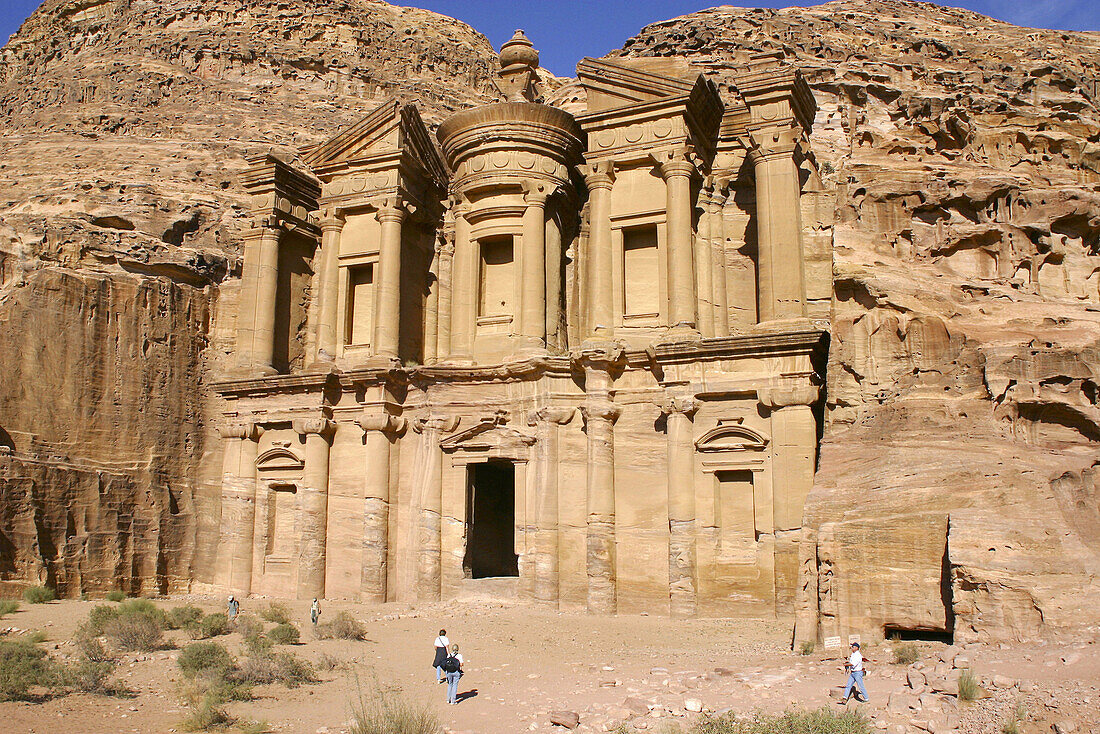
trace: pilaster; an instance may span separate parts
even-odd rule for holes
[[[298,499],[301,531],[299,547],[297,595],[299,599],[322,598],[325,592],[329,465],[330,443],[336,425],[324,417],[293,420],[293,429],[305,439],[305,465]]]
[[[615,178],[613,162],[606,161],[579,166],[589,191],[589,231],[585,261],[587,267],[586,280],[587,311],[589,315],[586,337],[609,337],[613,331],[614,307],[612,290],[614,262],[611,231],[611,192]]]
[[[399,358],[400,312],[400,293],[402,258],[402,224],[412,209],[410,205],[395,197],[385,199],[380,203],[377,213],[380,229],[379,271],[375,289],[374,334],[373,356],[396,363]]]
[[[364,430],[366,461],[364,475],[363,531],[360,594],[360,601],[382,603],[388,600],[390,482],[390,449],[395,436],[405,429],[405,419],[387,414],[368,414],[358,419],[357,424]]]
[[[535,523],[535,597],[540,601],[556,605],[559,597],[559,434],[559,427],[570,422],[575,412],[575,407],[544,407],[536,412],[528,424],[535,425],[537,434],[536,451],[536,468],[538,479],[538,494]]]
[[[225,424],[219,429],[223,442],[222,502],[220,583],[223,587],[240,596],[247,596],[251,591],[253,567],[253,547],[257,491],[256,462],[259,438],[263,430],[251,422]]]
[[[687,150],[669,151],[653,156],[666,187],[666,221],[668,253],[668,269],[669,325],[674,331],[686,336],[698,335],[696,313],[693,254],[692,247],[692,214],[691,187],[692,177],[699,173]]]
[[[696,561],[696,526],[694,450],[692,417],[698,409],[697,401],[689,397],[672,397],[665,402],[662,411],[666,416],[667,448],[667,470],[669,541],[669,586],[670,612],[673,616],[690,617],[696,613],[698,580]]]
[[[341,212],[335,209],[329,208],[317,212],[317,220],[321,230],[321,245],[317,260],[315,309],[311,304],[310,315],[316,318],[309,331],[315,331],[315,352],[313,361],[316,366],[327,368],[335,361],[340,339],[337,332],[339,289],[339,256],[340,236],[345,222]]]

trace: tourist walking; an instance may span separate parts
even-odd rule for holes
[[[434,656],[432,664],[437,673],[437,683],[444,683],[444,672],[442,666],[443,662],[448,656],[449,639],[447,638],[445,629],[441,629],[434,643]]]
[[[239,612],[239,601],[232,595],[228,596],[227,611],[227,617],[230,622],[235,622]]]
[[[850,646],[852,652],[848,660],[845,664],[845,668],[848,673],[848,677],[842,700],[838,703],[845,704],[851,694],[854,687],[858,689],[857,700],[864,702],[869,701],[863,682],[865,670],[862,656],[860,650],[860,643],[854,641]]]
[[[464,661],[462,656],[459,652],[459,648],[458,644],[453,644],[450,649],[450,655],[445,658],[441,666],[446,676],[447,686],[447,704],[452,705],[457,705],[457,689],[459,680],[463,674],[462,667]]]
[[[317,598],[314,598],[310,609],[310,616],[312,624],[315,626],[317,625],[321,611],[318,600]]]

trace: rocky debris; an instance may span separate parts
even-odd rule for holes
[[[549,713],[549,720],[551,724],[563,727],[570,730],[575,729],[580,725],[580,717],[578,713],[571,711],[554,711]]]

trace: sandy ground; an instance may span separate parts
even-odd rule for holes
[[[450,732],[501,734],[529,731],[566,731],[549,723],[550,711],[578,712],[582,731],[606,731],[624,723],[629,731],[662,731],[668,721],[687,725],[697,704],[710,711],[780,711],[789,706],[840,708],[830,695],[843,680],[840,651],[818,651],[805,657],[789,651],[789,625],[772,620],[675,620],[644,616],[597,617],[560,613],[536,606],[475,600],[423,608],[326,603],[323,620],[343,608],[367,624],[366,641],[314,640],[305,603],[287,602],[300,621],[303,644],[286,648],[314,663],[325,653],[342,661],[337,669],[319,673],[320,682],[291,690],[279,685],[257,687],[255,700],[233,704],[229,710],[243,720],[264,720],[277,732],[337,734],[348,731],[353,703],[379,681],[399,688],[408,699],[430,705]],[[1029,720],[1020,732],[1051,732],[1055,722],[1065,731],[1100,732],[1100,650],[1092,633],[1076,640],[1029,645],[949,647],[943,643],[921,642],[922,659],[914,667],[931,677],[959,654],[991,690],[989,699],[960,706],[953,696],[927,693],[917,697],[906,687],[907,667],[893,664],[890,643],[867,644],[869,704],[859,704],[878,730],[898,733],[953,730],[970,734],[1000,734],[1002,725],[1019,706]],[[0,732],[85,734],[176,732],[186,712],[178,694],[177,646],[191,642],[182,632],[170,632],[168,650],[125,656],[116,676],[137,694],[128,700],[76,694],[33,703],[0,702]],[[0,621],[0,629],[44,630],[51,655],[70,654],[72,634],[97,602],[61,601],[43,605],[26,605]],[[467,657],[458,706],[445,706],[445,686],[435,683],[432,642],[442,626]],[[187,597],[156,601],[163,608],[190,602],[210,611],[222,611],[222,598]],[[247,599],[241,611],[259,613],[268,600]],[[239,634],[219,638],[235,653],[240,648]]]

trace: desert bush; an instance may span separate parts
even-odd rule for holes
[[[107,623],[103,633],[115,649],[126,651],[150,651],[158,649],[161,643],[162,627],[156,619],[145,615],[121,615]]]
[[[323,639],[334,638],[357,640],[365,639],[365,629],[348,611],[340,611],[335,616],[332,621],[316,625],[315,630],[316,637]]]
[[[241,734],[268,734],[273,731],[272,727],[267,721],[261,720],[255,721],[237,722],[237,727]]]
[[[0,617],[1,617],[14,612],[18,610],[19,606],[19,602],[12,600],[2,600],[0,603]]]
[[[306,661],[290,653],[260,651],[248,655],[241,664],[233,678],[243,683],[254,685],[281,683],[289,688],[316,680],[312,666]]]
[[[102,634],[106,627],[107,623],[115,619],[119,616],[119,608],[105,605],[97,605],[90,610],[86,625],[89,631],[97,635]]]
[[[227,614],[218,612],[204,616],[198,624],[198,633],[201,637],[210,638],[227,634],[229,631],[229,624]],[[195,632],[191,631],[192,637],[195,637]]]
[[[323,651],[318,657],[316,665],[319,670],[330,672],[342,666],[342,662],[336,657]]]
[[[292,620],[292,616],[290,610],[285,604],[277,603],[269,603],[265,609],[261,611],[260,615],[264,620],[278,624],[291,624]]]
[[[218,678],[225,678],[226,674],[234,668],[235,662],[232,656],[225,647],[216,642],[194,642],[183,647],[177,659],[177,664],[186,677],[193,678],[200,674],[205,674]]]
[[[204,731],[230,724],[233,720],[223,707],[226,702],[217,691],[202,685],[191,685],[184,689],[184,698],[190,710],[188,716],[181,722],[180,727],[186,731]]]
[[[185,605],[175,607],[167,611],[165,615],[166,622],[169,629],[186,629],[193,626],[197,626],[203,617],[203,613],[201,609],[193,605]]]
[[[46,603],[56,599],[56,592],[51,588],[43,586],[36,586],[25,589],[23,593],[23,599],[28,603],[35,604]]]
[[[300,639],[300,634],[298,629],[294,625],[287,623],[280,623],[267,633],[268,638],[276,645],[291,645],[298,644]]]
[[[978,699],[980,695],[980,687],[978,681],[969,669],[962,670],[958,679],[958,698],[963,701],[972,701]]]
[[[806,656],[810,655],[814,652],[816,645],[814,641],[811,640],[802,642],[800,646],[799,651],[801,655]]]
[[[894,663],[900,665],[909,665],[918,661],[920,657],[920,651],[918,647],[915,643],[910,642],[905,644],[895,643],[893,647],[893,653]]]
[[[120,590],[113,590],[108,592],[105,597],[107,601],[116,602],[121,602],[126,598],[126,594]]]
[[[862,713],[844,710],[838,713],[825,708],[814,710],[790,710],[778,715],[771,715],[757,712],[746,718],[740,719],[731,713],[720,716],[703,715],[691,730],[690,734],[870,734],[870,723]]]
[[[58,678],[56,665],[38,645],[28,640],[0,641],[0,700],[26,700],[31,698],[31,689],[44,687],[49,688],[57,684]]]
[[[95,660],[83,655],[63,668],[60,675],[62,685],[71,690],[104,696],[129,696],[134,695],[132,691],[112,678],[117,665],[116,661],[110,659],[104,660]]]
[[[262,622],[254,616],[246,614],[242,614],[238,616],[236,623],[236,629],[246,640],[251,637],[257,637],[262,635],[264,627]]]
[[[84,627],[79,629],[75,638],[76,645],[80,653],[84,658],[93,662],[114,662],[116,658],[103,642],[101,638],[93,634]]]
[[[349,734],[442,734],[443,730],[437,715],[425,704],[415,704],[404,698],[397,690],[383,688],[376,683],[369,692],[359,691],[358,701],[352,703],[352,722]]]

